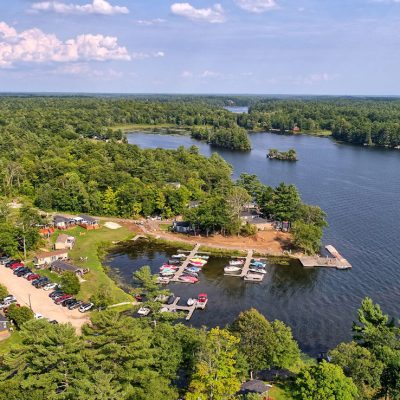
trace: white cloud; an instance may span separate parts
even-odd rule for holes
[[[156,52],[149,53],[145,52],[136,52],[131,54],[132,59],[140,60],[144,59],[153,58],[160,58],[165,56],[165,53],[162,51],[158,51]]]
[[[93,0],[92,3],[82,5],[78,5],[70,3],[65,3],[57,1],[45,1],[33,3],[31,7],[30,11],[36,12],[47,11],[64,14],[100,14],[104,15],[123,14],[128,14],[130,10],[126,7],[118,6],[114,6],[110,4],[108,0]]]
[[[276,1],[274,0],[235,0],[236,4],[241,8],[247,11],[255,13],[262,13],[273,9],[277,7]]]
[[[200,78],[218,78],[223,77],[223,74],[210,70],[205,70],[200,74]]]
[[[220,4],[216,4],[209,8],[194,8],[191,4],[187,3],[174,3],[171,7],[171,12],[176,15],[184,17],[194,21],[201,21],[211,23],[221,23],[225,22],[225,14],[224,10]]]
[[[118,45],[117,37],[88,34],[83,34],[68,40],[62,41],[53,34],[47,34],[37,28],[33,28],[20,32],[18,32],[4,22],[0,22],[0,68],[12,67],[17,62],[43,63],[48,62],[67,62],[88,61],[93,60],[97,61],[116,60],[130,60],[131,58],[126,48]]]
[[[191,71],[185,70],[186,71],[182,71],[181,76],[183,78],[188,79],[186,78],[191,78],[193,77],[193,73]]]
[[[144,26],[150,26],[164,23],[167,20],[159,18],[154,18],[156,19],[144,20],[138,20],[135,22],[139,25]]]

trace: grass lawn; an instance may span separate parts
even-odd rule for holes
[[[0,342],[0,355],[4,354],[9,351],[10,347],[17,347],[22,343],[22,339],[20,333],[17,331],[13,331],[15,332],[12,332],[10,337],[5,340],[1,341]]]
[[[121,228],[114,230],[102,226],[99,230],[86,230],[80,227],[76,227],[67,231],[67,234],[76,237],[76,242],[74,248],[68,253],[73,261],[74,265],[89,268],[90,272],[83,277],[85,281],[81,285],[81,290],[78,297],[84,300],[88,300],[92,294],[97,293],[100,287],[107,287],[110,291],[115,303],[128,301],[132,301],[132,297],[119,288],[115,283],[105,272],[102,266],[98,253],[99,247],[103,248],[105,246],[113,244],[111,243],[131,239],[135,234],[123,226]],[[79,257],[87,257],[87,261],[81,261]],[[56,233],[66,233],[57,230]]]
[[[168,231],[170,226],[171,226],[171,223],[160,223],[159,225],[159,229],[162,231],[166,232]]]
[[[293,399],[289,389],[284,387],[284,386],[280,384],[278,385],[274,385],[269,392],[269,399],[272,400],[289,400]]]

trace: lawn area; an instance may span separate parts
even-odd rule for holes
[[[269,392],[269,399],[272,400],[289,400],[293,399],[289,389],[284,387],[282,384],[275,384],[271,389]]]
[[[81,285],[81,290],[78,297],[84,300],[89,299],[91,295],[98,292],[100,288],[105,287],[110,291],[115,303],[128,301],[132,301],[132,297],[127,294],[115,284],[115,282],[105,273],[98,255],[98,249],[108,245],[112,245],[112,243],[129,239],[136,235],[123,226],[121,228],[114,230],[102,226],[99,230],[86,230],[80,227],[76,227],[67,231],[68,235],[74,236],[76,239],[75,247],[68,253],[73,261],[74,265],[90,269],[90,272],[83,277],[85,281]],[[87,258],[86,262],[79,259],[80,257]],[[56,236],[59,233],[64,233],[66,232],[56,231]]]
[[[9,351],[10,347],[17,347],[22,343],[22,339],[20,333],[17,331],[13,331],[15,332],[12,332],[10,337],[5,340],[1,341],[0,342],[0,355],[4,354]]]

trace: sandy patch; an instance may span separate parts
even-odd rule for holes
[[[120,226],[119,224],[115,222],[108,221],[103,225],[106,227],[110,229],[114,229],[113,230],[121,228],[121,224]]]

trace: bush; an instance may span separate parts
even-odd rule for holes
[[[34,318],[34,314],[32,310],[28,307],[25,306],[21,307],[16,306],[18,305],[13,304],[9,306],[8,311],[8,318],[14,322],[18,329],[21,329],[22,325],[28,321],[33,319]]]
[[[5,286],[0,284],[0,300],[3,300],[8,294],[8,290]]]
[[[79,280],[76,274],[73,272],[67,271],[69,272],[65,272],[62,276],[61,281],[62,288],[64,292],[73,295],[79,293],[80,289],[80,285]]]

